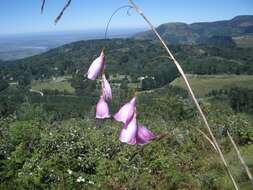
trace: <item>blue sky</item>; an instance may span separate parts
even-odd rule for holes
[[[40,8],[41,0],[1,0],[0,9],[0,34],[30,33],[33,32],[59,31],[74,30],[99,29],[105,28],[106,23],[113,11],[122,5],[128,4],[128,0],[73,0],[71,5],[57,25],[54,25],[53,21],[65,3],[65,0],[47,0],[44,14],[40,15]],[[167,22],[184,22],[188,23],[204,21],[213,21],[226,19],[230,19],[237,15],[253,14],[253,0],[135,0],[136,2],[155,25],[158,25]],[[125,11],[121,11],[113,20],[110,28],[142,28],[147,26],[140,17],[132,11],[132,13],[130,17],[126,15]]]

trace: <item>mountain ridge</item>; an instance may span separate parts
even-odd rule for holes
[[[186,44],[190,45],[197,44],[208,43],[212,37],[217,36],[222,36],[231,37],[231,44],[234,37],[239,37],[247,35],[247,36],[253,34],[253,15],[239,15],[229,20],[225,20],[210,22],[198,22],[189,24],[181,22],[170,22],[162,24],[157,27],[157,30],[164,39],[168,42],[174,44]],[[146,39],[155,39],[154,34],[150,31],[146,31],[144,32],[138,33],[133,36],[134,39],[139,39],[141,40]]]

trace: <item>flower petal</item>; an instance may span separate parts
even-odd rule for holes
[[[109,108],[103,96],[101,96],[100,99],[97,104],[96,109],[96,117],[97,119],[101,119],[110,118],[111,117],[109,112]]]
[[[100,75],[103,69],[104,65],[104,55],[103,51],[102,51],[99,57],[94,60],[90,66],[88,71],[87,74],[87,78],[91,80],[95,80],[96,79],[98,75]]]
[[[148,143],[154,139],[155,139],[156,136],[149,130],[142,125],[143,124],[138,124],[137,140],[137,143],[141,145],[147,144]]]
[[[133,97],[131,101],[127,103],[123,106],[120,109],[114,116],[114,119],[117,121],[125,123],[127,125],[132,119],[134,115],[135,111],[136,101],[136,97]]]
[[[119,140],[124,143],[130,144],[132,145],[136,144],[137,141],[136,140],[137,132],[138,128],[136,120],[136,116],[134,116],[127,126],[124,126],[121,131],[120,134]]]
[[[103,94],[106,100],[112,100],[112,91],[109,83],[106,78],[104,74],[102,76],[102,84]]]

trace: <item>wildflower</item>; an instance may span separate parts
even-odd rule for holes
[[[96,107],[96,118],[98,119],[102,119],[109,118],[112,116],[110,116],[108,104],[106,102],[103,95],[101,95]]]
[[[136,144],[137,128],[138,128],[136,119],[136,115],[135,113],[132,119],[130,123],[129,121],[129,124],[124,126],[120,133],[120,137],[119,138],[121,142],[133,145]]]
[[[96,79],[98,75],[100,75],[102,71],[104,68],[104,52],[102,51],[99,57],[94,60],[89,68],[88,72],[87,73],[87,78],[91,80],[95,80]]]
[[[79,176],[76,181],[79,183],[81,182],[85,182],[85,179],[81,176]]]
[[[110,85],[106,78],[104,74],[102,76],[102,86],[103,94],[105,98],[105,100],[112,100],[112,93]]]
[[[130,102],[129,102],[120,108],[120,110],[114,115],[114,119],[117,121],[125,123],[127,126],[132,119],[133,118],[136,107],[136,97],[133,97]]]
[[[121,142],[133,145],[135,144],[144,145],[155,139],[155,135],[141,124],[138,124],[136,118],[136,113],[135,113],[132,119],[129,123],[129,124],[124,126],[120,133],[120,137],[119,138]]]
[[[137,143],[141,145],[142,145],[146,144],[155,139],[155,135],[149,130],[142,125],[143,124],[138,124],[137,140]]]
[[[69,174],[70,175],[73,173],[72,170],[68,169],[67,171]]]

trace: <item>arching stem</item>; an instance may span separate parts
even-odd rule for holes
[[[239,189],[225,159],[223,154],[215,137],[211,129],[203,112],[193,92],[186,76],[183,70],[178,62],[175,58],[170,50],[167,46],[166,44],[153,25],[149,20],[139,8],[133,1],[134,0],[129,0],[130,4],[132,5],[134,9],[147,23],[151,29],[157,37],[173,62],[176,66],[184,81],[186,85],[188,91],[193,100],[202,119],[211,137],[211,138],[215,145],[220,157],[231,180],[233,184],[235,189],[237,190]]]
[[[122,6],[116,9],[113,13],[109,19],[107,23],[105,32],[104,39],[107,39],[107,35],[110,24],[112,19],[116,13],[123,9],[128,8],[127,13],[129,16],[129,10],[133,8],[133,7],[129,5],[125,5],[123,6]]]

